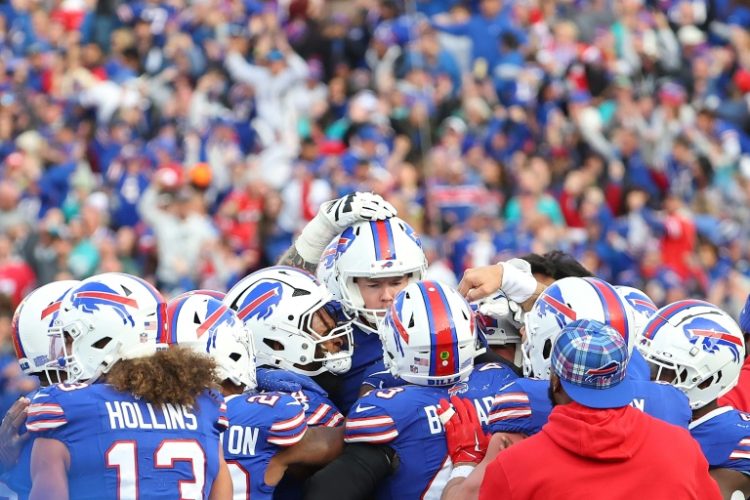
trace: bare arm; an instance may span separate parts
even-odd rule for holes
[[[750,477],[737,471],[728,469],[712,469],[710,472],[711,477],[715,480],[719,487],[722,497],[726,500],[730,500],[734,492],[738,491],[742,491],[742,498],[747,498],[750,494]]]
[[[317,427],[309,428],[300,442],[278,453],[273,457],[266,470],[264,481],[270,486],[275,486],[281,479],[288,467],[293,464],[316,465],[326,465],[339,456],[343,450],[344,426],[335,428]]]
[[[209,500],[220,500],[232,498],[233,494],[233,488],[230,474],[226,463],[224,459],[222,446],[220,442],[219,447],[219,470],[211,489],[209,496]]]
[[[33,445],[31,461],[31,473],[32,487],[29,498],[33,500],[65,500],[69,499],[68,488],[68,472],[70,465],[70,455],[66,445],[56,439],[38,438]]]

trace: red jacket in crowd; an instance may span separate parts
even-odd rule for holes
[[[651,500],[684,499],[707,500],[722,499],[718,487],[709,474],[707,463],[698,444],[687,431],[656,419],[630,406],[603,410],[591,409],[575,403],[555,406],[541,432],[500,453],[488,467],[480,491],[480,500],[499,499],[566,499],[605,498],[610,500],[642,498]]]

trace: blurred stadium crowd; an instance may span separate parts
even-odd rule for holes
[[[532,252],[567,251],[608,282],[640,287],[660,304],[688,297],[704,297],[736,316],[747,295],[750,267],[750,7],[733,0],[441,0],[325,2],[321,0],[186,0],[125,2],[116,0],[5,0],[0,3],[0,347],[6,355],[0,370],[16,369],[8,340],[12,313],[21,297],[36,286],[67,277],[82,279],[98,272],[124,271],[151,279],[167,296],[195,288],[226,289],[249,272],[275,262],[322,202],[355,190],[380,192],[424,238],[432,277],[455,283],[465,269]],[[5,373],[3,385],[26,383]]]

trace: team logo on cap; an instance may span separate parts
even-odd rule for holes
[[[611,377],[620,370],[620,362],[613,360],[603,366],[598,368],[591,368],[585,371],[586,377],[585,381],[593,381],[601,379],[603,380]]]

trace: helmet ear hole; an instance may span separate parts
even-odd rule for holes
[[[234,352],[234,353],[229,354],[229,358],[233,361],[237,362],[238,361],[241,359],[242,355],[239,353]]]
[[[543,349],[543,357],[546,359],[550,357],[552,348],[552,344],[551,339],[547,339],[545,342]]]
[[[95,343],[93,345],[94,348],[98,349],[102,349],[106,347],[112,339],[110,338],[112,337],[106,337],[99,340]]]
[[[415,325],[414,315],[412,314],[409,321],[408,326],[410,328],[414,327]]]

